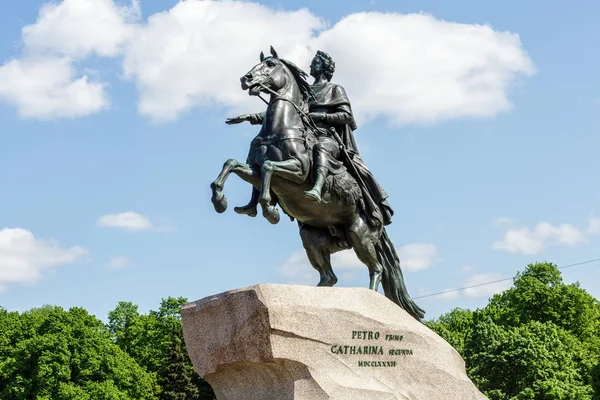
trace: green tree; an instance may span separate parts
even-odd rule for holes
[[[181,338],[175,335],[172,340],[172,344],[163,366],[163,369],[159,375],[159,383],[162,389],[161,398],[165,400],[193,400],[210,399],[214,398],[210,389],[204,381],[196,374],[184,348]]]
[[[148,371],[156,374],[160,387],[159,399],[188,399],[192,400],[209,399],[214,399],[214,394],[207,382],[198,377],[194,370],[186,350],[183,338],[180,309],[188,301],[183,297],[176,298],[170,297],[161,301],[158,311],[151,310],[147,315],[140,315],[137,311],[137,307],[129,303],[122,302],[118,304],[115,310],[110,312],[108,326],[115,338],[115,342]],[[179,378],[175,376],[176,371],[182,374]]]
[[[183,297],[178,297],[176,298],[170,297],[162,300],[158,311],[150,311],[150,314],[160,319],[168,318],[172,318],[181,321],[181,308],[187,303],[187,299]]]
[[[598,363],[592,370],[592,387],[594,392],[593,399],[594,400],[600,400],[600,359],[599,357]]]
[[[72,308],[66,311],[59,307],[47,306],[22,313],[10,313],[5,310],[0,310],[0,400],[15,400],[35,399],[40,400],[84,400],[88,399],[125,400],[155,399],[156,378],[142,368],[128,355],[112,342],[110,334],[101,322],[81,308]]]
[[[529,264],[525,270],[516,274],[513,287],[493,297],[487,308],[493,311],[496,316],[495,320],[503,325],[517,326],[531,321],[550,322],[565,329],[583,340],[597,337],[600,327],[600,306],[598,300],[591,296],[576,283],[568,285],[563,283],[560,272],[554,264],[548,263]]]
[[[473,322],[473,311],[457,308],[433,320],[426,322],[426,325],[437,333],[452,346],[464,357],[464,349],[466,341],[471,334]]]
[[[586,379],[588,372],[585,364],[581,363],[582,358],[588,357],[586,349],[578,339],[568,332],[552,323],[532,321],[518,327],[505,328],[484,317],[476,322],[466,348],[466,356],[468,360],[468,371],[475,384],[493,400],[524,399],[590,400],[592,391]]]
[[[117,345],[131,355],[130,345],[135,342],[135,338],[139,333],[132,326],[140,315],[138,311],[138,306],[133,304],[130,302],[119,302],[115,310],[109,312],[108,316],[109,322],[107,325],[108,331],[112,334]]]
[[[493,297],[485,308],[474,311],[456,309],[427,324],[458,350],[465,360],[469,377],[491,400],[591,400],[594,392],[598,392],[598,358],[600,354],[600,303],[577,284],[564,284],[558,267],[550,263],[529,264],[525,270],[516,274],[511,288]],[[596,394],[594,400],[600,400],[600,395]]]

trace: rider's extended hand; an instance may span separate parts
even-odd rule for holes
[[[247,114],[243,114],[236,117],[228,118],[226,118],[228,119],[224,122],[229,125],[234,124],[238,124],[249,120],[249,115]]]

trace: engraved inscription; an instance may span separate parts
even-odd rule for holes
[[[378,343],[366,345],[352,344],[333,344],[330,349],[331,353],[341,355],[362,355],[397,356],[411,356],[414,354],[412,349],[384,348],[385,342],[399,342],[404,341],[404,336],[400,334],[389,334],[381,335],[379,331],[353,330],[350,335],[350,339],[356,341],[383,341],[384,343]],[[398,364],[396,360],[357,360],[359,367],[368,367],[372,368],[387,367],[396,367]]]

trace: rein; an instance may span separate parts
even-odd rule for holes
[[[259,82],[258,85],[269,92],[278,100],[283,100],[288,102],[293,105],[296,110],[307,125],[311,128],[318,132],[321,131],[321,128],[317,127],[312,118],[310,117],[303,111],[292,101],[283,97],[281,97],[278,93]],[[271,104],[265,100],[259,93],[258,96],[268,106]]]

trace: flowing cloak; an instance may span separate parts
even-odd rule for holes
[[[349,157],[342,160],[350,174],[356,179],[362,190],[363,194],[364,210],[369,221],[377,220],[385,225],[389,225],[394,212],[387,201],[388,195],[376,180],[360,156],[353,132],[357,127],[352,111],[350,102],[343,87],[329,82],[319,84],[311,85],[316,97],[309,102],[309,112],[325,112],[325,125],[335,127]]]

